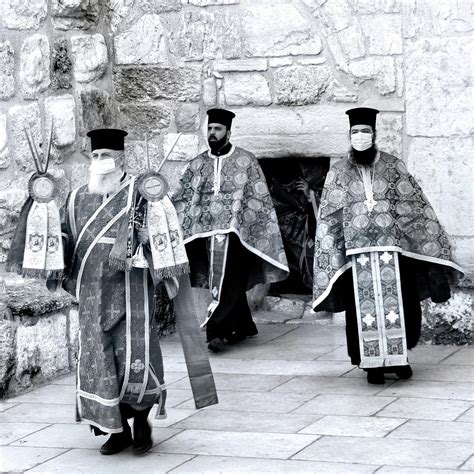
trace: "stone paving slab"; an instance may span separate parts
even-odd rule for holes
[[[32,448],[22,447],[0,446],[0,472],[8,472],[23,471],[32,468],[37,465],[55,457],[65,452],[65,450],[48,448]]]
[[[18,404],[14,402],[12,398],[11,400],[4,401],[0,401],[0,412],[10,409],[16,405]]]
[[[153,452],[170,453],[179,453],[209,455],[286,459],[295,454],[319,438],[315,435],[309,435],[273,433],[255,433],[200,430],[187,430],[152,448]]]
[[[394,439],[382,438],[338,437],[324,437],[297,454],[294,459],[325,461],[331,462],[336,459],[341,462],[352,463],[375,464],[415,467],[450,469],[455,469],[469,459],[474,451],[474,446],[468,443],[443,442],[437,441],[406,440],[398,439],[395,444]]]
[[[374,385],[370,385],[364,380],[356,378],[328,377],[319,377],[304,376],[300,377],[295,377],[274,389],[275,392],[290,392],[313,393],[313,394],[324,393],[366,395],[373,395],[382,391],[387,386]]]
[[[22,403],[36,403],[75,405],[75,386],[67,385],[61,385],[60,388],[56,385],[47,385],[15,397],[15,401]]]
[[[459,470],[445,469],[430,469],[409,467],[389,466],[384,466],[376,473],[389,474],[448,474],[459,473]]]
[[[312,398],[313,394],[290,393],[283,396],[281,394],[273,392],[233,392],[225,391],[218,393],[219,399],[219,403],[206,409],[221,410],[228,410],[233,411],[237,407],[242,411],[242,415],[251,416],[245,412],[271,413],[276,414],[288,413],[297,408]],[[178,406],[181,408],[191,408],[195,405],[191,400]]]
[[[265,413],[259,412],[258,416],[254,416],[253,414],[245,413],[240,410],[236,411],[227,411],[224,415],[218,410],[209,408],[209,409],[201,411],[173,425],[173,428],[184,429],[199,429],[225,431],[247,432],[288,433],[296,433],[318,420],[321,417],[317,415],[305,415],[285,414]],[[312,432],[304,433],[307,434],[318,434]]]
[[[318,421],[300,431],[300,433],[309,434],[316,434],[334,436],[373,437],[383,437],[402,424],[407,420],[400,419],[376,417],[352,416],[325,416]]]
[[[174,389],[172,390],[168,390],[167,393],[166,403],[166,407],[173,408],[193,398],[192,393],[190,389]],[[192,406],[194,406],[194,401],[192,401]]]
[[[258,392],[265,391],[269,391],[276,388],[291,379],[291,376],[273,375],[264,375],[230,374],[218,373],[214,375],[217,391],[253,391]],[[176,388],[183,389],[190,388],[190,384],[189,379],[186,377],[178,381],[170,384],[167,382],[170,392]],[[166,381],[168,380],[167,374],[165,377]]]
[[[474,423],[446,422],[440,421],[414,420],[410,420],[403,425],[397,428],[388,435],[389,438],[435,440],[462,442],[474,442]]]
[[[71,385],[75,386],[76,384],[76,378],[75,374],[71,374],[73,375],[69,375],[58,378],[51,381],[51,384],[56,385]]]
[[[245,354],[247,358],[263,360],[311,361],[328,352],[333,350],[333,346],[329,345],[302,344],[290,343],[281,343],[278,341],[257,346],[246,348]],[[230,346],[224,355],[226,359],[242,359],[242,348],[237,346]]]
[[[170,427],[176,423],[196,413],[196,409],[172,408],[167,408],[166,411],[167,415],[166,418],[161,418],[157,419],[153,416],[155,416],[156,408],[154,407],[150,413],[149,419],[151,420],[152,425],[160,429]]]
[[[474,423],[474,408],[471,408],[461,415],[456,421],[465,422],[469,422]]]
[[[379,393],[384,396],[396,396],[445,399],[450,400],[474,400],[474,383],[441,382],[427,381],[419,381],[415,379],[399,381]]]
[[[397,399],[390,397],[360,396],[356,395],[350,395],[326,394],[320,395],[296,409],[293,413],[306,414],[339,415],[369,416],[374,414]]]
[[[48,424],[40,423],[28,423],[16,422],[14,423],[2,423],[0,426],[0,445],[7,445],[32,433],[43,429],[48,426]]]
[[[232,474],[255,473],[313,473],[336,474],[373,474],[378,467],[358,464],[347,464],[331,462],[324,462],[288,460],[283,460],[234,457],[203,456],[199,455],[175,469],[172,473],[183,473]]]
[[[88,424],[56,424],[22,438],[9,445],[14,446],[43,447],[73,449],[79,446],[83,449],[89,449],[98,450],[107,439],[107,436],[92,436]],[[169,428],[162,428],[153,432],[154,443],[159,443],[164,441],[180,432],[182,430]]]
[[[461,468],[462,471],[468,471],[470,472],[474,471],[474,456],[472,456]]]
[[[413,365],[412,367],[414,371],[414,376],[416,380],[436,381],[447,382],[467,382],[471,383],[474,379],[474,366],[464,365],[457,365],[440,364],[436,365]]]
[[[254,360],[215,358],[215,357],[210,359],[212,368],[215,373],[255,374],[270,375],[307,375],[332,376],[336,377],[342,375],[352,368],[346,363],[341,363],[325,361],[285,361],[279,360],[278,362],[265,360]]]
[[[101,455],[98,451],[87,451],[86,453],[81,449],[72,450],[47,462],[28,472],[49,473],[65,473],[69,474],[98,473],[102,474],[109,473],[149,473],[153,472],[157,473],[166,472],[180,465],[191,458],[191,456],[179,454],[148,453],[144,456],[134,456],[130,447],[128,450],[113,456],[113,458]]]
[[[420,419],[446,421],[453,421],[464,412],[471,407],[470,403],[465,401],[415,398],[402,398],[395,401],[391,404],[380,411],[377,415],[384,417],[391,417],[411,419]]]
[[[0,414],[0,423],[15,422],[19,421],[24,422],[55,423],[70,423],[75,420],[75,405],[53,404],[42,403],[39,410],[37,403],[23,403],[17,405],[10,409],[1,413]]]
[[[442,361],[443,364],[466,365],[474,365],[474,348],[471,347],[467,348],[462,348],[457,351],[451,356],[447,358]]]

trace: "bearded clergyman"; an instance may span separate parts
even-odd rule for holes
[[[100,450],[103,455],[116,454],[131,446],[136,454],[146,453],[152,447],[152,428],[147,418],[153,406],[157,405],[156,417],[165,416],[166,388],[164,382],[163,362],[159,344],[161,322],[159,316],[170,312],[170,299],[174,302],[177,328],[181,336],[195,401],[198,408],[218,403],[207,353],[194,308],[189,279],[189,265],[176,212],[167,195],[157,202],[148,202],[140,192],[136,178],[125,173],[124,139],[127,133],[116,129],[100,129],[88,132],[91,142],[89,183],[71,191],[62,210],[63,220],[64,279],[48,278],[48,289],[54,290],[61,286],[78,299],[79,307],[80,343],[77,374],[77,420],[89,424],[96,435],[111,435]],[[139,247],[142,260],[138,266],[135,259]],[[133,433],[128,421],[133,417]]]
[[[450,288],[454,281],[462,275],[462,270],[454,261],[449,240],[434,211],[415,179],[408,172],[402,160],[378,149],[375,143],[377,110],[370,108],[354,108],[346,112],[349,117],[351,149],[347,158],[334,162],[327,175],[321,199],[315,242],[313,309],[317,311],[345,311],[348,352],[352,363],[366,370],[368,383],[384,384],[386,373],[395,373],[401,380],[413,376],[408,359],[408,350],[414,348],[420,337],[422,315],[420,301],[429,297],[436,303],[446,302],[450,297]]]
[[[253,154],[231,143],[231,128],[235,113],[224,109],[211,109],[207,111],[208,119],[207,135],[209,150],[202,153],[190,162],[181,179],[180,187],[173,198],[183,230],[184,237],[191,266],[191,278],[194,286],[209,287],[211,294],[208,316],[205,322],[209,351],[221,352],[227,344],[234,344],[257,334],[258,330],[253,320],[245,292],[259,283],[268,283],[284,280],[289,272],[285,253],[275,210],[263,173],[257,160]]]

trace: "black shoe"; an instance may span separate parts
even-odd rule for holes
[[[222,339],[218,338],[213,338],[213,339],[209,341],[208,348],[211,351],[215,353],[221,352],[224,348],[224,343]]]
[[[245,340],[247,336],[244,334],[239,332],[235,332],[225,337],[228,344],[236,344]]]
[[[147,420],[147,418],[142,416],[136,416],[134,420],[133,433],[133,450],[135,454],[143,454],[150,450],[153,444],[152,433],[152,428]]]
[[[400,366],[395,370],[395,374],[401,379],[405,380],[410,378],[413,376],[413,372],[409,364],[405,366]]]
[[[367,382],[371,384],[384,384],[385,380],[383,368],[372,368],[366,370],[367,374]]]
[[[111,455],[119,453],[127,448],[133,444],[133,440],[131,434],[130,428],[121,433],[113,433],[100,449],[100,453],[104,455]]]

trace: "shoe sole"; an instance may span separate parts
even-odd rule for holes
[[[144,454],[150,450],[153,445],[153,440],[151,440],[150,443],[143,447],[137,448],[134,447],[133,450],[134,454],[139,455],[140,455]]]

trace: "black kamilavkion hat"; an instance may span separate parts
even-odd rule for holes
[[[350,127],[357,125],[370,125],[375,131],[376,117],[379,112],[379,110],[371,108],[363,107],[356,108],[350,109],[345,112],[349,117]]]
[[[97,129],[88,132],[87,135],[91,140],[91,151],[98,149],[124,150],[124,139],[126,135],[127,137],[127,132],[119,129]]]
[[[228,128],[231,128],[232,121],[235,116],[233,112],[223,109],[217,108],[207,110],[208,119],[208,123],[218,123],[224,125]]]

